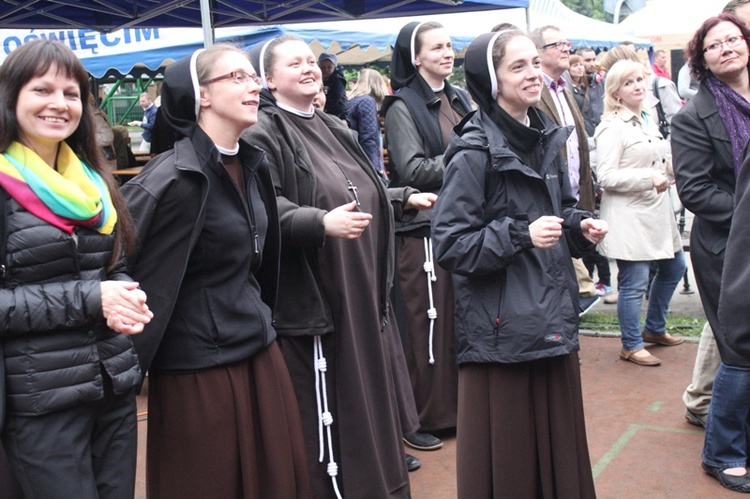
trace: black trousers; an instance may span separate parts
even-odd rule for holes
[[[104,397],[100,400],[38,416],[21,416],[7,415],[2,439],[11,469],[19,483],[26,498],[59,499],[133,499],[135,490],[135,473],[137,454],[137,428],[135,394],[133,390],[121,395],[113,394],[110,377],[104,372]]]
[[[611,272],[608,259],[596,251],[592,252],[592,253],[585,255],[582,259],[591,277],[593,278],[594,269],[596,269],[598,273],[598,279],[599,283],[609,286],[611,286]]]
[[[12,473],[3,447],[0,444],[0,492],[3,499],[23,499],[23,496],[21,492],[20,486]]]

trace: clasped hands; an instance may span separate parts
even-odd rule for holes
[[[138,283],[127,281],[115,281],[109,280],[100,282],[102,308],[103,314],[110,329],[123,334],[137,334],[143,331],[145,325],[150,322],[153,316],[146,303],[146,293],[140,289]]]

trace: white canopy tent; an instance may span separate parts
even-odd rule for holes
[[[529,5],[530,29],[550,25],[558,26],[574,47],[588,47],[596,49],[608,49],[624,41],[632,41],[640,49],[647,49],[653,46],[649,39],[639,38],[639,34],[630,27],[623,24],[616,25],[596,20],[577,13],[567,7],[559,0],[531,0]],[[691,3],[690,1],[678,0],[684,3]],[[711,1],[709,0],[691,0],[695,1]]]
[[[607,49],[626,40],[633,41],[640,48],[647,49],[653,46],[650,40],[637,37],[633,29],[595,20],[572,11],[558,0],[530,0],[528,9],[519,8],[427,16],[421,16],[419,20],[434,20],[444,25],[452,36],[461,37],[474,37],[478,34],[490,31],[495,25],[504,22],[511,23],[524,30],[528,30],[547,25],[557,25],[575,46],[584,46],[600,49]],[[301,26],[327,29],[358,30],[374,32],[391,32],[395,35],[402,25],[414,19],[410,18],[395,18],[384,20],[341,21],[325,23],[305,24]]]
[[[708,18],[719,14],[729,0],[648,0],[645,8],[628,16],[620,25],[640,36],[649,39],[657,49],[683,49],[692,37],[696,29]]]

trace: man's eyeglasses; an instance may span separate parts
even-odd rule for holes
[[[703,49],[703,53],[718,54],[721,50],[724,43],[729,48],[734,48],[740,45],[740,43],[745,41],[744,37],[738,36],[732,36],[721,42],[716,42],[709,45]]]
[[[226,80],[230,80],[239,85],[247,84],[251,81],[259,85],[261,84],[261,78],[257,74],[253,75],[250,75],[242,71],[233,71],[233,72],[210,79],[206,84],[214,83],[220,81]]]
[[[561,51],[564,49],[569,49],[572,47],[572,43],[568,41],[557,41],[559,42],[554,42],[546,44],[541,47],[542,49],[546,49],[554,46],[557,50]]]

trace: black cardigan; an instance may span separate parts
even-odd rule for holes
[[[208,162],[219,161],[218,152],[211,141],[200,129],[196,129],[192,139],[183,139],[177,142],[174,149],[154,158],[138,176],[122,186],[122,190],[138,230],[140,245],[139,252],[129,260],[132,275],[146,292],[154,318],[141,334],[134,336],[133,340],[144,370],[149,368],[171,318],[190,256],[203,227],[209,184],[203,169]],[[261,298],[272,310],[276,300],[280,244],[277,209],[270,176],[263,152],[241,140],[240,149],[248,152],[259,163],[256,171],[258,187],[268,215],[268,229],[262,255],[262,265],[255,275],[261,289]],[[219,345],[200,365],[195,365],[196,370],[235,361],[239,351],[230,344]],[[254,352],[260,351],[276,338],[274,333],[254,342]],[[234,248],[235,251],[252,251],[253,241],[248,241],[246,247]],[[156,231],[160,237],[152,239],[148,235]],[[242,350],[243,358],[247,357],[246,344]]]

